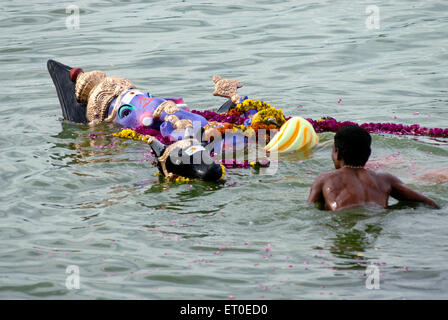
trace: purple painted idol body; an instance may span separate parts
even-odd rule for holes
[[[152,95],[136,89],[130,89],[121,96],[120,106],[115,106],[119,98],[115,98],[109,105],[108,116],[112,114],[113,110],[116,109],[115,122],[126,128],[146,127],[159,130],[163,136],[170,136],[175,140],[183,139],[184,130],[176,130],[172,122],[166,120],[167,117],[172,115],[176,117],[180,120],[190,120],[193,125],[194,131],[198,130],[209,122],[200,115],[191,113],[182,98],[166,98],[152,97]],[[164,102],[169,100],[175,102],[178,111],[169,113],[162,111],[159,118],[154,118],[154,114],[157,108]]]

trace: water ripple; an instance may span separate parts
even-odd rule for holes
[[[366,29],[366,3],[347,1],[233,1],[197,4],[183,2],[114,0],[94,3],[79,2],[80,29],[66,29],[66,2],[41,1],[37,3],[1,2],[0,97],[2,103],[0,225],[0,298],[13,299],[227,299],[231,294],[238,299],[371,299],[370,291],[365,289],[365,269],[370,262],[378,265],[385,280],[377,299],[417,298],[434,299],[446,298],[446,262],[448,253],[443,245],[447,223],[447,184],[420,183],[415,177],[426,170],[445,167],[448,147],[444,139],[374,135],[372,162],[440,202],[443,208],[438,213],[425,207],[394,203],[394,209],[358,209],[332,216],[305,203],[315,175],[333,168],[330,156],[333,133],[320,134],[321,143],[308,160],[292,155],[282,156],[276,176],[265,176],[248,169],[227,170],[227,182],[220,184],[198,182],[183,184],[162,183],[155,175],[156,170],[144,156],[149,149],[134,140],[110,145],[114,138],[106,136],[120,128],[110,125],[93,127],[60,122],[61,111],[53,84],[46,71],[45,63],[50,57],[70,66],[104,70],[107,74],[123,76],[157,95],[182,96],[193,109],[217,109],[224,99],[212,96],[214,74],[240,80],[245,85],[238,92],[282,108],[286,114],[317,118],[325,115],[349,121],[417,123],[430,127],[446,127],[448,47],[446,4],[437,1],[376,3],[381,11],[380,30]],[[67,265],[80,266],[81,290],[67,290],[65,285]],[[102,137],[92,140],[90,133]]]

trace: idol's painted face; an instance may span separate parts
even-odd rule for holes
[[[131,128],[135,128],[141,126],[152,127],[161,125],[153,119],[153,114],[155,110],[165,99],[154,97],[147,93],[137,90],[130,90],[123,95],[121,99],[120,106],[117,106],[116,113],[115,122],[124,127]],[[111,114],[117,100],[118,99],[114,99],[109,106],[109,115]]]
[[[189,111],[182,98],[164,98],[152,97],[152,95],[135,89],[131,89],[121,96],[121,101],[119,101],[119,105],[115,106],[118,98],[114,99],[109,106],[109,117],[115,112],[114,122],[119,124],[123,127],[134,129],[140,127],[144,127],[159,130],[163,136],[170,136],[175,141],[183,138],[185,133],[185,128],[177,128],[175,124],[170,121],[165,121],[166,117],[169,115],[179,120],[190,120],[195,132],[196,133],[209,122],[200,115],[190,112]],[[168,100],[174,102],[177,110],[168,114],[163,109],[157,119],[154,119],[154,113],[161,104]]]

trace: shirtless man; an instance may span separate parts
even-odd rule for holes
[[[378,173],[365,169],[364,167],[371,153],[371,136],[366,130],[358,126],[345,126],[338,130],[334,138],[334,142],[332,154],[332,158],[336,170],[319,174],[313,184],[309,193],[308,203],[319,203],[326,206],[327,209],[335,211],[345,208],[369,204],[375,204],[385,208],[388,206],[389,195],[398,200],[421,202],[435,208],[440,208],[434,201],[417,192],[412,190],[406,186],[396,177],[387,173]]]

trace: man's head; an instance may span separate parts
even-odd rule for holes
[[[357,166],[364,166],[368,159],[371,153],[371,135],[364,129],[355,125],[343,126],[338,130],[334,138],[334,145],[332,157],[336,169],[340,168],[342,165]]]

